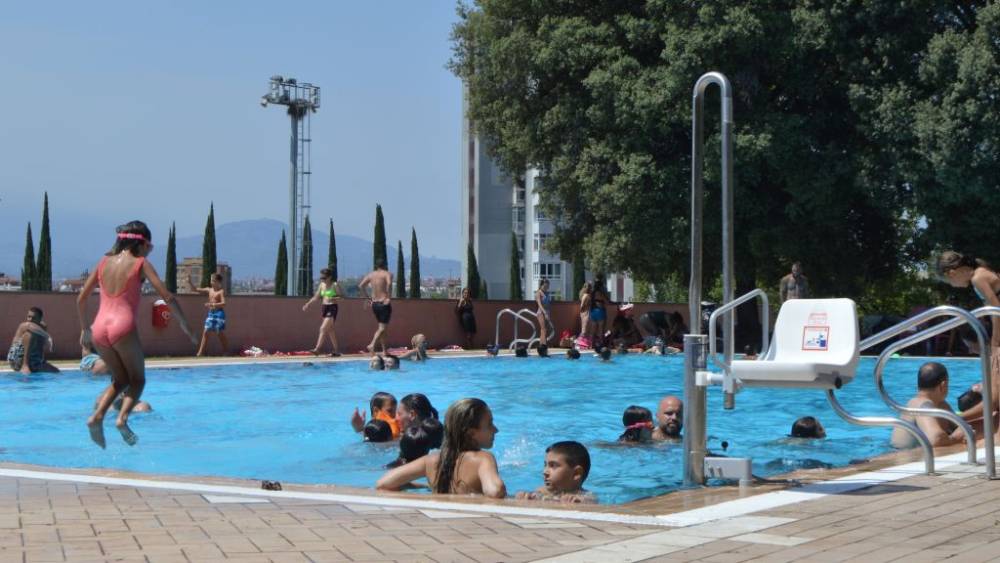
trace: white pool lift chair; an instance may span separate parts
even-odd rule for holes
[[[860,356],[858,324],[855,303],[849,298],[831,299],[795,299],[786,301],[779,311],[771,343],[765,354],[758,360],[734,360],[731,364],[731,376],[741,385],[747,387],[780,387],[837,389],[854,379]]]

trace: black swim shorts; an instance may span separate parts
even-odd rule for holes
[[[338,312],[338,304],[323,304],[322,309],[322,318],[332,318],[336,320]]]
[[[372,310],[377,322],[384,324],[388,324],[390,321],[392,309],[391,304],[373,303],[372,306]]]

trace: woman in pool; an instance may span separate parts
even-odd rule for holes
[[[549,282],[547,278],[542,278],[535,295],[535,299],[537,307],[536,315],[540,326],[540,335],[539,346],[547,344],[549,334],[555,332],[554,326],[551,320],[551,307],[552,297],[549,291]]]
[[[302,308],[304,312],[316,301],[322,299],[322,320],[316,345],[310,352],[318,355],[325,339],[329,338],[332,348],[331,356],[336,357],[340,355],[335,329],[335,323],[338,312],[338,302],[342,291],[337,281],[333,279],[332,270],[328,268],[323,268],[320,273],[320,281],[316,293]]]
[[[939,276],[952,286],[959,288],[971,287],[986,306],[1000,307],[1000,276],[984,261],[953,251],[945,251],[937,259],[937,269]],[[1000,317],[991,316],[992,336],[990,341],[993,409],[995,412],[1000,398]],[[981,403],[962,413],[966,420],[983,416]],[[1000,435],[1000,429],[996,429],[998,435]]]
[[[455,309],[465,336],[465,345],[466,349],[471,349],[473,345],[473,338],[477,331],[476,321],[473,309],[473,304],[471,300],[471,290],[467,287],[462,290],[461,297],[458,302]]]
[[[450,406],[445,416],[445,434],[440,453],[433,453],[391,470],[381,477],[376,484],[376,489],[398,491],[414,480],[426,476],[432,492],[440,494],[480,494],[493,498],[502,498],[506,496],[506,487],[498,472],[496,460],[492,454],[483,450],[492,447],[497,429],[493,424],[493,416],[487,404],[480,399],[469,398],[458,401]]]
[[[104,416],[120,392],[125,391],[116,426],[127,444],[134,445],[138,438],[127,424],[129,415],[137,404],[145,386],[144,355],[135,322],[136,313],[140,300],[140,289],[144,278],[170,306],[182,330],[196,347],[198,343],[173,295],[165,287],[153,266],[144,258],[152,251],[151,232],[142,221],[134,221],[118,226],[115,244],[110,252],[95,266],[80,292],[77,303],[81,332],[80,345],[92,340],[100,357],[108,366],[112,374],[112,383],[103,393],[94,412],[86,421],[92,440],[102,448],[106,447],[103,426]],[[87,300],[97,285],[100,284],[100,306],[92,325],[88,321],[86,306]]]
[[[579,334],[580,338],[589,335],[590,314],[592,294],[592,287],[590,282],[585,282],[579,293],[581,329]]]

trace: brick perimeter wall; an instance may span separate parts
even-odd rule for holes
[[[227,332],[232,354],[254,345],[269,351],[307,350],[315,345],[321,319],[319,302],[305,312],[301,310],[306,298],[235,295],[226,297]],[[59,359],[79,358],[79,324],[76,311],[76,293],[0,292],[0,338],[11,339],[17,325],[24,320],[29,306],[40,306],[56,347],[50,358]],[[406,346],[414,333],[423,332],[432,348],[438,348],[452,344],[463,345],[464,336],[454,311],[455,301],[394,299],[392,319],[387,333],[390,346]],[[148,356],[192,356],[196,351],[173,320],[166,329],[154,329],[151,324],[153,296],[143,296],[139,309],[137,322],[144,349]],[[376,322],[364,299],[341,299],[336,329],[341,352],[356,353],[367,345],[376,327]],[[491,300],[474,302],[478,330],[473,344],[479,349],[495,340],[496,314],[503,309],[535,308],[532,302]],[[578,303],[574,302],[554,302],[551,308],[557,336],[565,329],[575,334],[579,331]],[[198,295],[177,295],[178,300],[194,332],[200,338],[205,314],[205,297]],[[649,310],[679,311],[687,320],[687,304],[636,303],[634,318]],[[499,339],[506,344],[512,339],[513,325],[511,317],[505,317]],[[96,313],[99,299],[96,294],[89,299],[88,308],[91,321]],[[218,354],[218,342],[210,336],[208,351],[212,354]],[[610,306],[608,329],[617,307]],[[530,333],[530,329],[523,325],[520,334]]]

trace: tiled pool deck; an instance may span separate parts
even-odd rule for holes
[[[760,486],[748,494],[731,487],[685,492],[625,505],[566,512],[537,504],[448,498],[435,503],[426,495],[376,495],[371,491],[333,487],[287,486],[283,492],[262,491],[250,481],[161,477],[93,471],[58,472],[62,469],[0,464],[0,563],[46,561],[208,561],[718,561],[1000,561],[1000,481],[984,480],[982,467],[962,465],[962,453],[940,454],[937,475],[921,475],[922,465],[898,455],[861,468],[796,474],[806,486],[781,490],[776,484]]]

